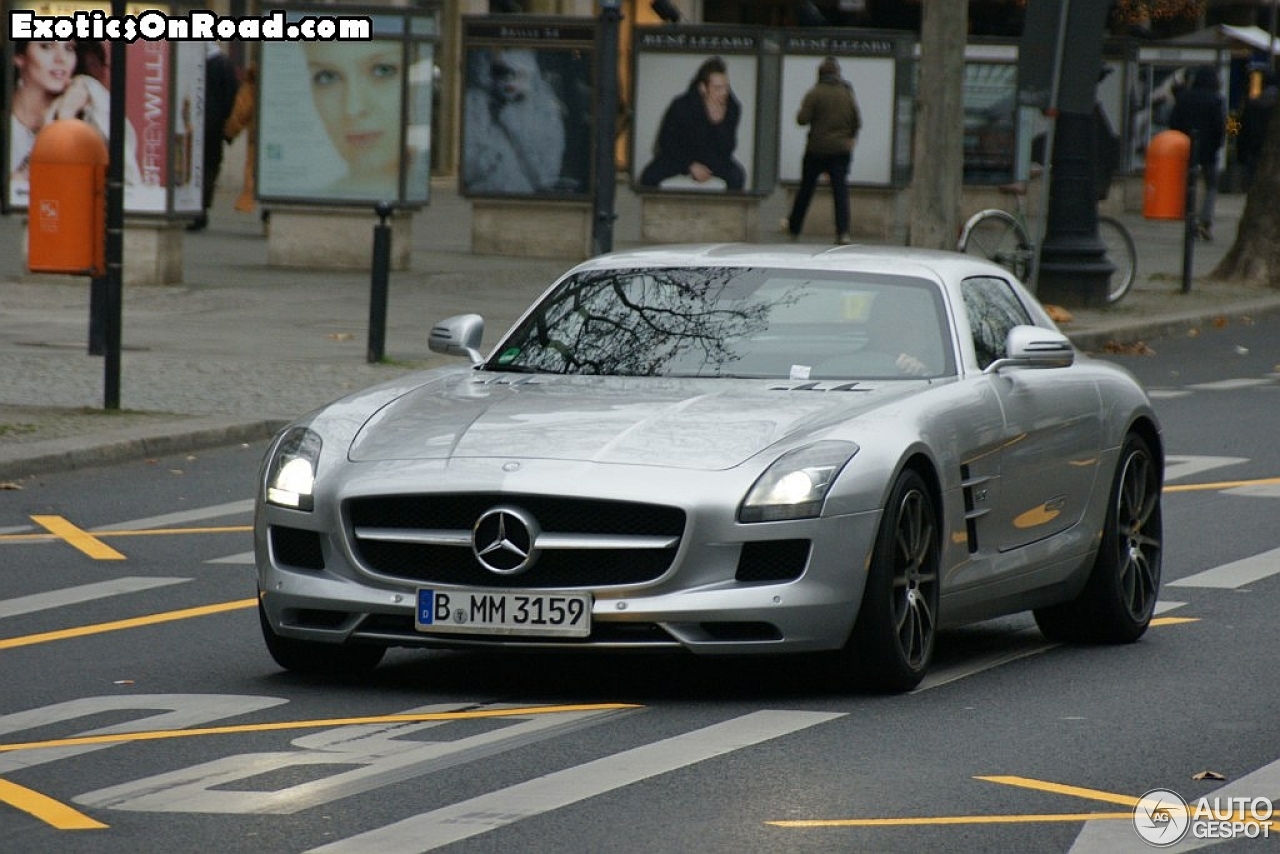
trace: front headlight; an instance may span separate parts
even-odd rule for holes
[[[858,446],[849,442],[826,441],[790,451],[779,458],[759,477],[748,493],[739,510],[738,521],[746,523],[818,517],[829,489],[844,466],[858,452]]]
[[[320,436],[309,428],[295,427],[287,431],[277,445],[267,470],[265,499],[269,503],[306,511],[312,510],[314,505],[313,490],[322,443]]]

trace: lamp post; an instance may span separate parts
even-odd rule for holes
[[[1107,0],[1032,0],[1023,39],[1043,39],[1045,32],[1029,32],[1033,18],[1056,29],[1046,107],[1053,117],[1046,225],[1036,270],[1035,292],[1041,301],[1076,306],[1104,305],[1114,267],[1106,258],[1106,249],[1099,236],[1097,224],[1096,150],[1095,121],[1096,88],[1102,63],[1102,45],[1109,5]]]
[[[619,52],[620,0],[602,0],[598,36],[596,102],[597,128],[595,136],[595,179],[594,213],[592,228],[592,253],[598,255],[612,251],[614,222],[617,217],[615,211],[616,172],[614,148],[619,96],[617,68]]]

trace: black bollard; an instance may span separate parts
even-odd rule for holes
[[[1191,143],[1185,185],[1184,232],[1181,293],[1186,294],[1192,292],[1194,245],[1197,234],[1197,189],[1196,185],[1200,175],[1200,168],[1198,164],[1198,132],[1193,130],[1190,135]]]
[[[391,227],[387,224],[395,206],[389,202],[380,202],[374,207],[380,221],[374,228],[374,234],[371,273],[371,283],[367,361],[371,363],[380,362],[384,357],[391,244]]]

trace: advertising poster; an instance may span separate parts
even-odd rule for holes
[[[634,186],[641,191],[755,192],[757,139],[758,39],[757,34],[725,34],[663,31],[655,32],[637,31],[635,52],[632,175]]]
[[[161,213],[166,210],[167,196],[166,186],[170,171],[169,145],[170,135],[170,93],[169,64],[171,48],[170,43],[139,40],[127,47],[126,80],[125,209],[134,212]]]
[[[408,70],[403,40],[378,39],[364,42],[263,43],[261,89],[258,188],[262,199],[304,199],[330,201],[399,201],[400,170],[405,155],[403,107]]]
[[[840,64],[841,77],[853,88],[862,123],[854,150],[849,179],[852,184],[889,186],[893,177],[895,125],[895,98],[898,64],[895,40],[870,36],[856,38],[797,36],[785,42],[787,52],[782,61],[779,136],[779,180],[799,183],[809,127],[797,124],[796,117],[805,94],[817,82],[819,65],[826,56],[834,56]]]
[[[172,151],[169,167],[171,175],[173,209],[177,212],[199,214],[202,209],[202,196],[204,131],[205,46],[195,42],[181,42],[173,46],[176,53],[173,81],[173,116]]]
[[[466,20],[464,50],[466,69],[462,125],[461,191],[467,196],[584,197],[592,192],[593,137],[593,25],[561,21],[535,21],[505,17],[502,21]]]
[[[94,38],[62,41],[10,40],[7,44],[7,165],[4,195],[5,209],[26,209],[29,199],[29,157],[38,131],[51,120],[76,117],[92,124],[108,143],[110,134],[111,43]],[[176,141],[183,129],[171,97],[174,46],[167,42],[149,42],[140,39],[127,47],[125,127],[125,208],[128,213],[163,214],[169,210],[168,183]],[[15,9],[29,10],[41,15],[71,16],[77,12],[110,11],[110,4],[101,2],[6,3],[3,14]],[[178,49],[201,57],[199,86],[203,87],[203,45],[185,44]],[[128,4],[129,14],[167,6],[154,4]],[[194,116],[194,126],[200,129],[202,112]]]

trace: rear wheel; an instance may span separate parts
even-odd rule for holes
[[[275,633],[268,621],[260,602],[258,608],[261,629],[268,651],[277,664],[287,670],[306,675],[338,679],[358,677],[367,674],[377,666],[385,654],[385,647],[374,645],[338,645],[284,637]]]
[[[1026,281],[1030,272],[1031,251],[1031,241],[1026,229],[1017,217],[1002,209],[987,209],[974,214],[965,224],[958,243],[958,251],[988,259],[1006,268],[1021,280]]]
[[[1137,640],[1147,629],[1158,597],[1162,563],[1161,477],[1158,463],[1145,441],[1135,433],[1127,436],[1115,474],[1099,550],[1088,583],[1075,601],[1035,611],[1035,618],[1043,634],[1051,640],[1102,643],[1129,643]]]
[[[1116,267],[1110,279],[1107,296],[1107,304],[1116,304],[1130,291],[1135,281],[1137,272],[1137,259],[1136,248],[1133,238],[1123,224],[1110,216],[1099,216],[1098,221],[1099,236],[1106,249],[1107,259]]]
[[[858,617],[844,654],[864,686],[879,690],[897,692],[914,689],[923,678],[931,661],[936,639],[939,596],[939,520],[935,505],[923,477],[913,470],[903,471],[893,489],[881,520]]]

